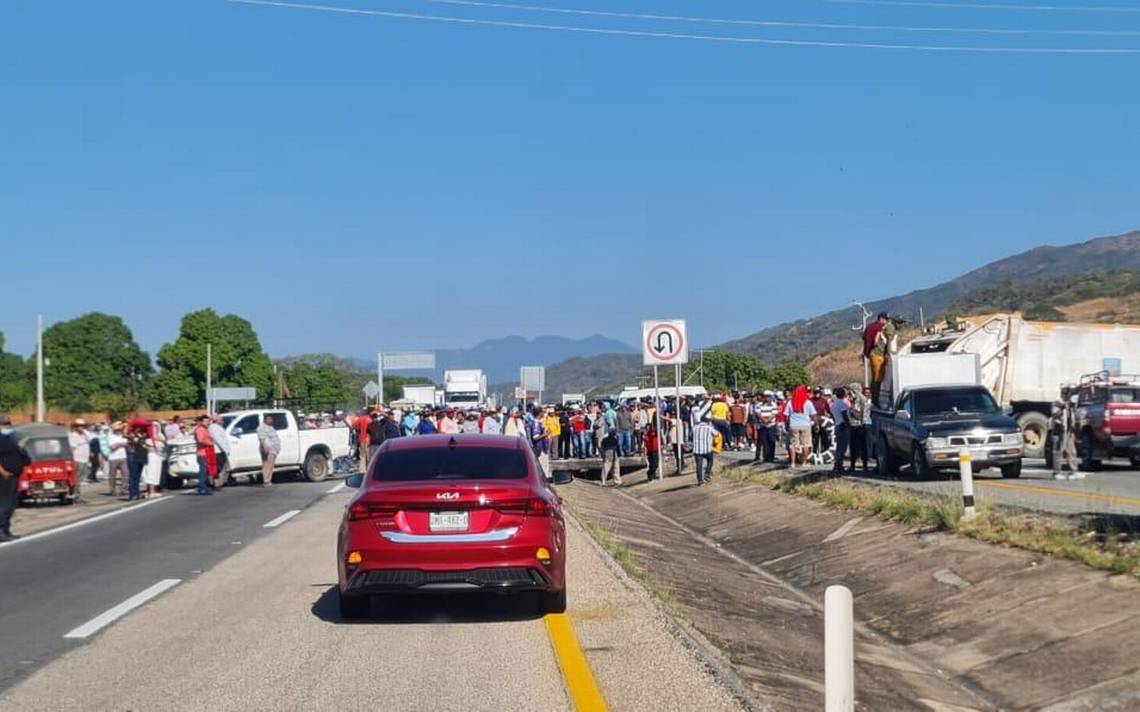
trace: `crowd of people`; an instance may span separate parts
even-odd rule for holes
[[[602,459],[602,484],[621,484],[621,457],[645,457],[650,480],[660,476],[662,447],[683,467],[687,453],[696,459],[698,485],[706,483],[711,475],[714,453],[725,450],[754,452],[754,459],[774,464],[781,449],[789,467],[832,464],[837,472],[845,472],[848,460],[853,471],[859,464],[868,471],[871,454],[867,430],[870,420],[871,390],[855,384],[835,389],[799,386],[790,393],[782,391],[736,392],[681,398],[666,397],[658,404],[652,398],[624,401],[600,400],[585,404],[465,409],[439,407],[403,410],[371,407],[358,415],[347,414],[362,471],[368,465],[370,452],[389,438],[438,434],[479,433],[511,435],[527,439],[546,468],[551,460],[598,458]]]

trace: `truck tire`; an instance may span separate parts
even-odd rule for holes
[[[898,466],[897,459],[891,452],[886,442],[885,437],[880,436],[876,448],[876,465],[878,474],[883,477],[896,475],[898,471]]]
[[[1008,479],[1013,479],[1020,478],[1022,470],[1022,461],[1020,460],[1015,463],[1004,465],[1000,468],[1002,477]]]
[[[930,476],[930,469],[926,461],[925,453],[920,445],[915,444],[912,450],[910,463],[912,478],[918,481],[927,480]]]
[[[1018,416],[1017,423],[1023,435],[1023,457],[1042,458],[1046,456],[1046,444],[1049,428],[1049,420],[1047,416],[1037,411],[1027,411]]]
[[[1095,443],[1091,432],[1085,431],[1082,435],[1079,454],[1081,469],[1087,472],[1095,472],[1101,469],[1101,460],[1095,458]]]
[[[306,455],[303,467],[303,472],[306,479],[311,482],[321,482],[328,478],[329,474],[329,462],[327,457],[323,453],[313,450]]]

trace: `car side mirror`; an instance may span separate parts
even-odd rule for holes
[[[365,475],[365,473],[356,473],[345,477],[344,483],[346,487],[357,489],[362,486]]]
[[[907,421],[911,420],[911,416],[910,412],[904,409],[900,409],[896,416],[897,419],[903,421]]]
[[[1014,412],[1012,406],[1008,405],[1004,405],[1001,409],[1002,414],[1008,416],[1013,416]]]
[[[571,483],[574,478],[573,472],[569,470],[556,470],[551,477],[548,477],[548,482],[551,482],[556,485],[565,485]]]
[[[235,428],[231,431],[231,435],[235,437],[240,437],[243,433],[242,429],[240,428]]]

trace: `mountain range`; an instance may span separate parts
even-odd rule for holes
[[[423,371],[408,371],[406,375],[422,375],[431,377],[438,383],[442,382],[443,371],[451,369],[473,368],[482,369],[491,384],[518,381],[520,366],[547,366],[573,358],[603,354],[632,354],[636,351],[628,344],[600,335],[595,335],[579,339],[545,335],[530,339],[520,336],[513,335],[483,341],[468,349],[436,349],[436,369],[434,373]],[[369,360],[357,359],[357,363],[375,370],[375,358]]]
[[[1060,277],[1140,268],[1140,229],[1120,235],[1096,238],[1077,244],[1062,246],[1041,246],[985,265],[953,279],[928,288],[872,302],[865,305],[872,314],[884,311],[917,322],[921,311],[926,318],[938,317],[956,303],[969,303],[971,297],[988,287],[1001,284],[1037,282]],[[716,348],[755,355],[770,364],[793,360],[806,362],[819,355],[857,340],[859,334],[850,328],[858,315],[854,308],[846,307],[816,317],[778,324],[721,345]],[[644,372],[639,357],[625,352],[568,359],[547,369],[548,392],[577,391],[596,385],[615,387],[631,381]]]

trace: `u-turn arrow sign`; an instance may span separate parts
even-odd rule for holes
[[[650,320],[643,322],[643,335],[642,339],[643,361],[644,365],[663,365],[683,363],[688,363],[688,345],[686,333],[686,325],[684,320]]]

